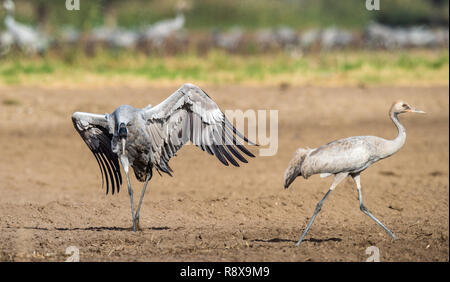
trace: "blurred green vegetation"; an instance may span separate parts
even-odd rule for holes
[[[353,29],[360,29],[371,21],[394,25],[412,25],[416,24],[449,25],[449,0],[381,0],[381,11],[367,11],[365,7],[365,0],[218,0],[185,0],[190,7],[186,12],[186,29],[200,29],[240,27],[251,29],[284,25],[299,29],[310,27],[322,27],[331,25]],[[104,24],[115,24],[126,27],[138,27],[155,22],[162,19],[171,18],[176,14],[175,8],[179,0],[129,0],[125,1],[111,0],[80,0],[81,9],[77,11],[67,11],[65,7],[65,1],[43,0],[15,0],[16,6],[16,19],[26,23],[39,23],[50,29],[68,25],[84,30]]]
[[[210,50],[205,58],[192,54],[183,54],[167,57],[155,55],[148,56],[134,52],[103,50],[94,58],[88,57],[80,53],[72,60],[65,61],[56,56],[25,58],[18,53],[2,60],[0,67],[0,84],[20,84],[25,83],[51,85],[55,83],[85,83],[89,81],[114,81],[131,83],[137,80],[147,82],[160,82],[165,81],[177,83],[187,81],[218,84],[229,83],[263,83],[276,84],[281,83],[326,85],[330,84],[359,85],[385,84],[389,85],[404,84],[410,85],[425,84],[449,84],[449,51],[445,50],[373,51],[340,51],[313,53],[294,57],[285,53],[266,55],[234,55],[218,50]]]
[[[449,60],[448,49],[436,50],[382,51],[349,50],[291,55],[281,52],[253,55],[232,55],[222,51],[212,49],[203,55],[188,51],[168,57],[158,52],[148,55],[137,52],[122,50],[99,50],[95,57],[89,57],[79,48],[62,49],[55,52],[50,52],[41,57],[25,57],[17,50],[0,59],[0,84],[43,83],[83,81],[92,76],[96,79],[116,79],[130,81],[137,79],[145,81],[198,81],[212,83],[266,82],[270,83],[315,84],[339,83],[352,84],[441,83],[448,85]],[[185,0],[189,7],[186,11],[186,29],[197,30],[209,30],[213,28],[230,28],[238,26],[248,29],[253,29],[286,25],[297,29],[314,28],[333,26],[359,30],[372,21],[393,25],[415,25],[419,24],[448,25],[449,13],[449,0],[381,0],[381,11],[366,11],[365,0]],[[66,26],[72,26],[85,31],[103,24],[137,28],[160,20],[174,17],[180,0],[126,0],[80,0],[80,11],[66,11],[65,1],[43,0],[15,0],[17,21],[39,25],[50,31]],[[5,15],[4,9],[0,9],[0,19]]]

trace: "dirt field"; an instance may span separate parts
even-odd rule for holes
[[[0,88],[0,150],[2,157],[0,166],[0,261],[64,261],[66,248],[73,245],[80,249],[80,261],[365,261],[368,256],[364,251],[370,246],[379,247],[381,261],[449,261],[449,87],[400,88],[392,87],[357,88],[272,87],[215,86],[201,85],[223,109],[279,109],[279,152],[273,157],[258,157],[237,168],[223,166],[213,157],[192,146],[185,146],[170,163],[175,172],[173,178],[156,174],[150,183],[141,212],[141,231],[134,233],[128,229],[131,225],[129,197],[124,185],[119,194],[107,195],[101,188],[100,172],[91,153],[73,128],[70,117],[74,111],[104,113],[113,111],[118,105],[126,103],[139,107],[159,103],[179,86],[160,88],[136,86],[75,88],[48,88],[13,86]],[[328,198],[304,242],[299,248],[294,246],[318,202],[331,185],[332,179],[314,176],[306,181],[299,177],[288,190],[283,190],[283,174],[296,147],[315,147],[336,139],[356,135],[374,135],[394,139],[397,131],[386,113],[395,99],[401,99],[426,111],[426,115],[407,114],[400,117],[407,130],[407,143],[397,154],[372,166],[361,175],[365,205],[400,238],[395,242],[374,222],[359,210],[356,188],[351,179],[344,181]],[[136,198],[143,187],[133,177],[133,185]],[[252,152],[257,153],[257,148],[251,147]]]

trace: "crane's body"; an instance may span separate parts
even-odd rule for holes
[[[295,153],[285,173],[284,182],[285,190],[294,181],[296,177],[301,176],[306,179],[315,174],[319,174],[323,177],[334,175],[334,180],[330,189],[323,199],[318,204],[308,226],[297,244],[299,245],[308,231],[320,209],[324,201],[332,190],[344,179],[350,175],[355,181],[359,192],[360,206],[361,210],[373,219],[389,233],[393,238],[397,237],[388,229],[366,209],[362,201],[360,181],[360,173],[376,162],[392,155],[398,151],[404,144],[406,140],[406,131],[402,124],[398,121],[398,114],[409,112],[423,113],[423,112],[412,108],[407,104],[399,100],[393,104],[390,110],[389,115],[399,131],[396,138],[392,140],[388,140],[374,136],[359,136],[351,137],[334,141],[320,147],[312,149],[299,148]]]
[[[163,46],[166,42],[167,38],[176,32],[182,30],[185,24],[186,20],[184,13],[184,11],[187,7],[187,4],[182,1],[177,4],[176,10],[177,10],[175,18],[165,19],[157,22],[148,26],[143,30],[142,35],[145,40],[150,40],[154,44],[159,47]]]
[[[151,149],[152,145],[152,141],[151,137],[146,129],[146,123],[144,119],[144,109],[137,109],[128,105],[121,105],[114,111],[112,115],[115,119],[114,124],[125,124],[127,132],[127,139],[123,146],[120,137],[120,126],[119,129],[119,134],[115,135],[111,140],[112,152],[114,153],[122,158],[126,157],[129,164],[132,167],[136,177],[141,182],[145,181],[148,174],[151,173],[153,165],[152,160],[153,154]]]
[[[307,149],[305,158],[301,166],[301,175],[306,179],[315,174],[321,174],[324,176],[344,172],[348,172],[349,174],[360,173],[374,163],[380,160],[388,157],[395,153],[404,142],[405,137],[395,141],[389,140],[374,136],[355,136],[331,142],[325,145],[315,149]],[[302,156],[302,151],[299,151],[297,155]],[[380,150],[380,148],[389,148],[389,150]],[[340,165],[336,166],[337,162]]]
[[[134,232],[139,222],[139,211],[148,182],[152,178],[153,169],[171,175],[172,171],[168,163],[180,148],[189,141],[203,150],[216,157],[226,166],[229,162],[235,166],[239,166],[233,156],[243,162],[247,162],[245,158],[240,154],[239,150],[248,156],[255,157],[238,140],[238,138],[255,145],[235,129],[216,104],[203,90],[192,84],[185,84],[160,104],[154,107],[148,106],[142,109],[138,109],[128,105],[121,105],[111,114],[102,115],[87,113],[77,112],[72,115],[72,120],[75,128],[86,143],[96,158],[102,174],[102,179],[106,180],[107,194],[111,185],[112,192],[119,191],[122,180],[119,161],[125,171],[131,203],[133,226]],[[134,213],[133,194],[129,178],[128,169],[131,165],[138,180],[145,183],[136,213]]]
[[[4,20],[4,24],[7,30],[11,35],[13,40],[20,48],[28,53],[32,54],[38,52],[43,53],[48,45],[48,38],[43,34],[37,30],[32,27],[16,21],[14,15],[15,6],[13,0],[4,0],[4,7],[7,12]]]

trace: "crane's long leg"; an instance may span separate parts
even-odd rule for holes
[[[296,244],[296,246],[299,246],[303,240],[309,230],[315,219],[317,215],[320,211],[323,204],[323,203],[331,192],[348,174],[349,173],[340,173],[335,175],[334,180],[329,190],[325,195],[323,198],[317,205],[313,215],[308,224],[307,227]]]
[[[144,195],[149,181],[151,177],[151,173],[148,173],[146,179],[146,181],[143,188],[139,202],[138,207],[136,211],[135,217],[135,221],[136,223],[137,229],[140,229],[139,223],[139,219],[140,211],[141,206]]]
[[[360,176],[359,174],[357,175],[352,175],[352,177],[354,180],[357,186],[358,191],[358,195],[360,204],[360,210],[367,215],[372,219],[379,225],[389,234],[395,239],[398,239],[394,233],[392,232],[382,223],[374,216],[372,214],[364,205],[363,203],[362,196],[360,181]]]
[[[123,168],[125,172],[128,186],[128,192],[130,197],[131,207],[131,211],[133,226],[133,232],[136,232],[136,227],[135,222],[134,211],[133,196],[133,192],[130,181],[128,171],[129,163],[127,158],[123,156],[120,157],[120,158],[122,165]]]

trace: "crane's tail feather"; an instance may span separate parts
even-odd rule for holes
[[[284,177],[284,188],[287,189],[290,185],[296,178],[297,176],[301,176],[301,167],[303,162],[305,158],[308,154],[310,150],[302,148],[298,148],[300,149],[297,149],[292,158],[287,169],[286,169]]]

